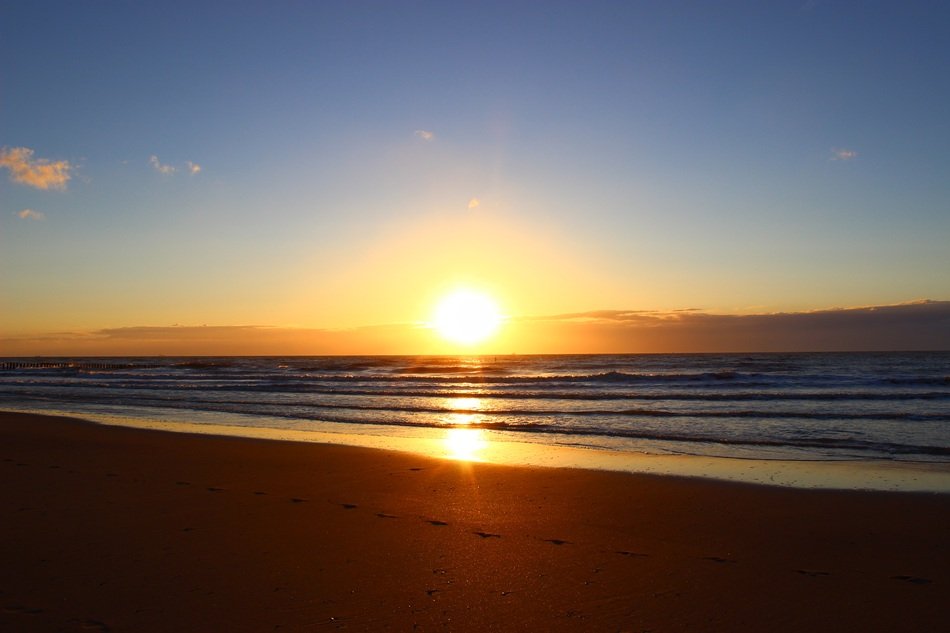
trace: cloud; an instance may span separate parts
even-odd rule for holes
[[[71,178],[70,171],[72,167],[68,161],[50,161],[46,159],[33,159],[34,150],[24,147],[0,148],[0,166],[9,169],[10,177],[13,182],[30,186],[40,189],[65,189],[67,181]]]
[[[156,155],[150,155],[149,162],[155,170],[164,175],[172,175],[179,171],[179,167],[162,163]],[[192,161],[185,161],[183,170],[192,175],[198,175],[202,170],[202,166]]]
[[[235,355],[292,355],[395,354],[408,348],[419,348],[432,334],[409,323],[342,330],[253,326],[133,326],[81,332],[58,332],[21,336],[0,337],[0,348],[4,355],[17,356],[48,355],[173,355],[177,356],[198,355],[214,356]]]
[[[469,200],[467,207],[469,210],[474,209],[480,206],[480,199],[474,197]]]
[[[769,314],[727,315],[698,312],[673,312],[606,310],[546,316],[512,318],[502,327],[496,353],[645,353],[851,351],[879,351],[950,350],[950,301],[919,301],[905,304]],[[445,352],[430,331],[415,324],[392,324],[340,330],[242,326],[213,326],[127,327],[75,333],[53,333],[0,339],[0,349],[8,356],[57,355],[221,355],[420,354]]]
[[[156,155],[150,155],[149,162],[155,170],[165,175],[170,175],[176,172],[176,168],[170,165],[162,164]]]
[[[179,168],[172,165],[167,165],[159,160],[155,154],[148,157],[148,162],[157,172],[166,176],[170,176],[178,171]],[[186,159],[184,170],[193,176],[201,173],[201,165]]]
[[[31,209],[24,209],[16,213],[17,216],[22,219],[27,219],[41,221],[45,219],[45,215],[41,212],[36,211]]]
[[[414,134],[419,137],[425,141],[432,141],[435,137],[434,133],[430,131],[424,130],[415,130]]]
[[[918,301],[904,304],[780,313],[729,315],[690,311],[659,312],[608,310],[517,319],[513,320],[512,340],[521,340],[526,346],[539,347],[543,341],[557,340],[565,342],[559,353],[590,353],[749,352],[950,350],[950,301]]]
[[[848,149],[842,148],[832,148],[832,160],[840,160],[845,161],[854,159],[858,154],[855,150]]]

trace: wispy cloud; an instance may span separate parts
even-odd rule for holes
[[[468,210],[474,209],[480,206],[481,202],[478,198],[473,197],[469,201],[467,205]]]
[[[435,138],[435,134],[433,132],[425,130],[415,130],[414,134],[425,141],[431,141]]]
[[[150,155],[149,162],[156,171],[165,175],[169,175],[173,174],[177,171],[175,167],[170,165],[164,164],[161,163],[156,155]]]
[[[858,155],[857,151],[851,149],[841,148],[832,148],[832,160],[837,160],[846,161],[854,159]]]
[[[41,189],[65,189],[67,181],[71,178],[70,171],[72,167],[68,161],[50,161],[46,159],[33,159],[34,150],[24,147],[0,148],[0,167],[6,167],[10,172],[11,181]]]
[[[179,167],[169,164],[162,163],[156,155],[151,155],[149,159],[150,164],[155,170],[164,175],[173,175],[179,171]],[[198,175],[202,170],[202,166],[192,161],[185,161],[183,169],[186,172],[191,175]]]
[[[8,337],[0,336],[0,349],[7,355],[182,355],[261,355],[284,354],[288,355],[393,354],[419,347],[420,337],[426,336],[426,331],[409,324],[380,325],[343,330],[283,328],[255,326],[135,326],[83,332],[59,332]]]
[[[31,209],[24,209],[15,213],[19,218],[29,220],[34,220],[41,221],[45,219],[45,215],[41,212],[36,211]]]

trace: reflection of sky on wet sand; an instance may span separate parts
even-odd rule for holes
[[[463,461],[483,461],[479,454],[489,443],[484,436],[484,431],[480,429],[455,428],[447,430],[444,442],[446,450],[446,456],[452,459]]]
[[[178,418],[155,419],[84,413],[82,417],[104,424],[189,433],[247,437],[272,440],[329,443],[408,452],[452,460],[516,465],[592,469],[683,476],[774,485],[786,487],[909,491],[950,493],[950,473],[944,464],[931,464],[888,462],[800,462],[773,460],[756,460],[680,455],[657,454],[628,450],[600,450],[595,448],[519,442],[504,434],[476,428],[411,429],[412,435],[375,435],[364,432],[340,433],[340,423],[326,424],[310,421],[299,421],[295,428],[262,428],[210,422],[214,419],[233,421],[232,417],[208,415],[208,422],[194,423],[195,412],[189,411]],[[39,410],[20,410],[27,413],[52,413]],[[287,421],[275,418],[274,424]]]

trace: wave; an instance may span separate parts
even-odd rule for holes
[[[950,386],[950,376],[934,377],[913,377],[909,378],[903,377],[888,378],[883,381],[887,384],[908,386],[910,385],[931,386]]]
[[[649,428],[593,428],[560,426],[540,421],[478,421],[462,424],[454,424],[428,419],[408,420],[404,419],[366,418],[327,414],[323,412],[279,411],[256,412],[247,410],[232,411],[208,405],[184,404],[179,401],[161,402],[161,408],[182,409],[199,411],[239,413],[322,423],[342,423],[375,426],[426,428],[465,428],[517,433],[583,437],[597,437],[690,444],[704,444],[708,446],[796,449],[819,449],[832,453],[855,451],[878,458],[907,459],[914,456],[942,461],[950,460],[950,447],[942,445],[908,444],[894,442],[865,440],[858,437],[783,437],[779,438],[759,437],[725,437],[701,431],[687,433]]]
[[[475,365],[435,364],[389,367],[387,373],[353,373],[373,369],[385,368],[376,361],[343,360],[312,365],[299,366],[286,363],[263,367],[228,359],[186,359],[163,365],[172,370],[198,370],[237,369],[248,376],[269,376],[273,378],[292,378],[307,379],[318,373],[320,380],[335,380],[346,381],[370,379],[379,381],[456,380],[460,375],[468,379],[483,379],[487,381],[506,383],[541,382],[589,383],[593,382],[616,383],[655,381],[726,381],[761,378],[762,373],[745,373],[728,370],[710,372],[662,373],[634,373],[614,370],[592,373],[505,375],[511,373],[508,367]],[[164,366],[148,363],[103,363],[80,361],[37,363],[6,363],[2,370],[27,372],[34,370],[81,369],[87,367],[117,370],[154,369]],[[181,375],[171,372],[168,377]]]
[[[237,366],[234,361],[222,360],[191,360],[175,363],[173,366],[177,368],[188,369],[208,370],[225,369],[233,368]]]
[[[242,407],[285,407],[300,411],[316,411],[339,410],[402,413],[421,413],[441,416],[462,415],[488,418],[505,416],[530,418],[545,417],[555,419],[578,419],[599,417],[630,418],[661,418],[702,419],[820,420],[829,421],[903,421],[950,422],[950,414],[889,411],[844,412],[840,411],[796,411],[776,409],[761,410],[747,409],[723,410],[700,410],[690,409],[676,410],[648,408],[586,409],[515,408],[498,408],[486,409],[466,407],[451,407],[419,404],[373,403],[338,403],[326,402],[249,399],[233,400],[190,398],[184,402],[178,394],[163,396],[155,394],[131,398],[94,391],[57,394],[56,399],[78,402],[133,406],[164,406],[171,402],[180,402],[178,408],[219,406],[238,411]],[[20,397],[31,398],[29,393],[21,393]]]
[[[115,377],[107,382],[89,382],[85,379],[68,382],[36,379],[4,379],[0,375],[0,388],[8,390],[46,388],[100,389],[104,387],[135,392],[172,390],[185,393],[212,392],[300,394],[307,397],[332,396],[413,398],[474,398],[490,400],[639,401],[727,402],[762,401],[775,403],[784,401],[813,402],[853,401],[860,402],[897,402],[911,400],[950,400],[950,391],[872,391],[868,390],[788,391],[776,386],[764,391],[666,391],[600,391],[587,389],[567,390],[556,388],[562,385],[548,385],[532,390],[524,390],[525,385],[504,384],[488,391],[484,385],[474,386],[449,382],[440,390],[437,385],[425,385],[432,388],[415,389],[412,385],[400,386],[383,380],[377,388],[372,380],[353,381],[363,387],[340,387],[336,381],[316,381],[303,384],[292,381],[222,380],[218,378],[188,382],[174,376],[140,378],[132,376]]]
[[[241,419],[250,424],[271,424],[276,418],[400,426],[446,427],[461,420],[452,414],[466,415],[476,427],[524,433],[528,441],[551,441],[531,433],[617,437],[756,446],[795,447],[833,452],[862,451],[914,451],[930,444],[946,449],[950,418],[950,353],[931,354],[562,356],[491,358],[429,357],[225,357],[0,359],[0,402],[5,406],[44,405],[83,411],[149,411],[161,416],[161,409],[255,416]],[[460,401],[466,398],[481,401],[477,405]]]
[[[224,376],[245,382],[302,385],[316,381],[326,383],[372,383],[402,385],[423,384],[462,388],[469,386],[515,385],[545,387],[557,385],[585,388],[596,386],[611,388],[623,386],[678,385],[688,386],[705,385],[716,389],[812,387],[848,385],[872,388],[883,386],[912,387],[950,387],[950,375],[871,377],[862,380],[848,375],[800,373],[791,368],[787,371],[741,371],[737,370],[636,372],[619,370],[584,373],[516,373],[512,364],[489,365],[474,363],[460,363],[457,358],[435,363],[432,359],[420,364],[407,364],[405,359],[343,357],[321,360],[317,363],[266,361],[222,358],[172,359],[161,364],[152,359],[113,359],[109,363],[97,360],[53,360],[44,363],[12,362],[0,364],[0,376],[56,376],[73,375],[77,372],[119,378],[182,381],[218,381]]]
[[[248,373],[246,377],[263,376],[284,381],[302,381],[315,380],[323,382],[434,383],[453,385],[477,384],[482,385],[503,384],[572,384],[588,386],[594,384],[614,385],[619,384],[667,383],[697,383],[701,382],[718,383],[740,382],[746,385],[766,385],[780,382],[783,377],[768,377],[758,374],[744,374],[737,372],[678,373],[670,374],[634,373],[614,371],[591,374],[535,375],[486,375],[485,370],[460,370],[450,375],[436,367],[418,372],[405,372],[386,374],[325,373],[307,372],[277,376],[273,374]]]
[[[458,390],[445,391],[366,389],[315,389],[306,392],[312,395],[384,397],[445,398],[462,398],[532,400],[609,401],[711,401],[719,402],[742,401],[814,401],[818,402],[833,401],[890,401],[897,402],[905,400],[941,400],[950,399],[950,392],[905,392],[895,393],[838,392],[778,393],[774,392],[744,393],[700,393],[678,392],[642,393],[599,393],[552,391],[504,391]],[[269,392],[270,388],[257,389],[239,386],[213,388],[217,391],[228,391]]]

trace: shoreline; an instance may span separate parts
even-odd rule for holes
[[[941,630],[950,620],[950,549],[946,537],[950,506],[944,494],[811,490],[737,484],[702,479],[575,469],[536,468],[454,461],[380,449],[149,431],[101,425],[68,418],[0,413],[0,541],[5,544],[5,563],[0,569],[0,628],[23,631],[391,630],[516,631],[688,630],[735,631]]]
[[[394,427],[302,421],[311,428],[281,428],[223,423],[230,418],[269,419],[249,414],[202,414],[213,422],[191,422],[198,414],[183,411],[174,419],[36,409],[7,409],[0,412],[72,417],[97,424],[177,433],[340,445],[395,451],[437,458],[515,466],[565,468],[675,476],[771,486],[810,489],[887,491],[950,494],[950,464],[939,462],[844,460],[796,460],[653,453],[624,449],[614,450],[597,447],[518,441],[513,434],[482,429],[419,427]]]

